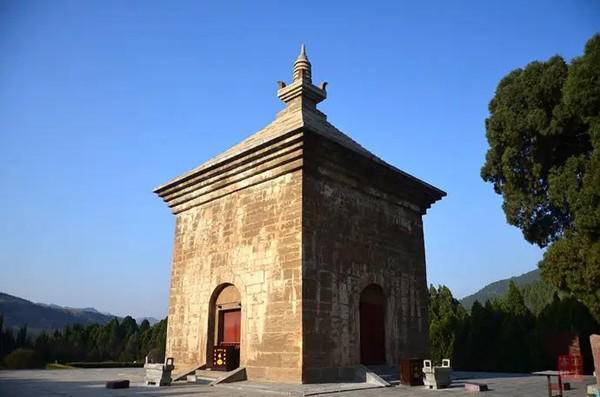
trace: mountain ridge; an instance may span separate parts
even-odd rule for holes
[[[474,302],[478,301],[483,305],[488,300],[502,297],[507,292],[510,281],[513,281],[517,287],[521,288],[527,285],[532,284],[541,280],[539,269],[534,269],[534,270],[515,276],[495,281],[486,285],[474,293],[459,300],[466,309],[470,310]]]
[[[61,329],[71,325],[79,324],[84,326],[94,324],[99,324],[103,325],[115,318],[120,319],[123,317],[109,313],[101,312],[94,308],[89,307],[83,308],[77,308],[52,304],[38,303],[19,297],[5,293],[0,292],[0,313],[3,317],[4,327],[14,329],[27,325],[28,332],[33,335],[38,334],[43,331]],[[141,317],[135,321],[139,323],[146,319],[152,325],[159,321],[152,317]]]

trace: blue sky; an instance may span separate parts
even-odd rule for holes
[[[90,306],[115,313],[164,317],[167,307],[174,220],[164,203],[152,193],[152,188],[196,166],[267,125],[282,106],[276,97],[276,81],[291,79],[291,67],[301,42],[306,43],[315,81],[328,80],[328,98],[320,107],[334,125],[392,164],[447,191],[449,196],[431,208],[424,219],[429,283],[448,285],[459,298],[496,279],[517,275],[535,268],[542,251],[524,241],[519,230],[506,224],[499,197],[478,177],[487,146],[484,127],[488,103],[500,78],[513,69],[558,54],[569,59],[582,53],[586,40],[600,30],[600,2],[590,1],[546,1],[300,2],[160,2],[0,1],[0,291],[42,302],[81,307]]]

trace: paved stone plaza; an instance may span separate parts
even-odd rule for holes
[[[210,386],[206,383],[189,384],[179,383],[169,387],[156,388],[143,386],[143,369],[76,369],[72,370],[36,370],[0,371],[0,397],[65,396],[124,396],[236,396],[297,395],[332,390],[332,385],[300,385],[266,384],[243,382],[217,386]],[[421,387],[395,387],[346,391],[335,395],[352,397],[357,396],[403,396],[407,397],[434,396],[470,396],[478,394],[463,391],[461,380],[474,379],[488,384],[490,391],[481,394],[488,397],[499,396],[513,396],[544,397],[548,396],[545,378],[515,374],[471,373],[460,373],[456,373],[452,388],[436,391]],[[592,377],[586,377],[583,382],[572,383],[574,390],[564,392],[565,397],[585,397],[585,384],[594,382]],[[109,390],[104,387],[105,380],[130,379],[132,388],[119,390]],[[352,385],[346,384],[340,387],[348,387]]]

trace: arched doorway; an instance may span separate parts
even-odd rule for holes
[[[241,337],[241,298],[238,290],[233,284],[225,284],[216,288],[211,298],[209,312],[209,317],[207,345],[207,367],[217,370],[231,370],[239,366],[239,356]]]
[[[385,296],[381,287],[375,284],[371,284],[362,291],[360,297],[359,311],[360,323],[360,341],[361,363],[367,365],[376,365],[385,364]]]

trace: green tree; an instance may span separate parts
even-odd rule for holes
[[[453,297],[451,292],[447,286],[439,286],[437,289],[432,285],[429,290],[429,344],[431,359],[436,363],[441,363],[442,359],[450,359],[454,361],[455,357],[454,353],[457,342],[460,338],[462,323],[467,316],[466,311],[460,302]]]
[[[27,347],[31,345],[31,341],[29,337],[28,336],[28,329],[27,325],[22,325],[24,326],[20,327],[17,333],[16,338],[16,347]]]
[[[539,265],[544,278],[560,289],[571,292],[589,307],[596,318],[600,318],[600,216],[600,35],[596,35],[586,43],[584,55],[568,63],[558,55],[545,62],[531,62],[526,68],[514,70],[502,79],[489,106],[490,115],[486,121],[486,135],[490,146],[481,173],[482,179],[493,184],[495,192],[503,196],[503,208],[508,222],[520,228],[526,240],[542,247],[549,246]]]
[[[4,320],[2,315],[0,313],[0,364],[3,358],[9,353],[16,348],[16,342],[11,328],[5,330],[4,325]]]
[[[520,291],[511,280],[507,293],[500,301],[501,315],[502,319],[497,344],[503,348],[497,350],[498,369],[502,371],[511,372],[526,372],[532,369],[534,360],[539,350],[535,343],[534,332],[535,321],[533,316],[527,307]]]
[[[109,349],[108,353],[109,357],[114,358],[118,357],[122,350],[124,345],[125,329],[121,325],[117,319],[115,318],[107,324],[108,345]]]
[[[531,314],[525,303],[524,299],[519,289],[512,280],[509,283],[508,292],[502,297],[501,304],[506,313],[512,317],[519,318],[524,318],[531,319]]]
[[[50,342],[50,336],[45,332],[41,332],[38,336],[35,341],[34,346],[34,350],[39,353],[42,359],[46,362],[50,362],[52,357],[52,353]]]
[[[471,309],[471,314],[468,320],[466,328],[466,338],[465,343],[459,345],[456,353],[460,356],[464,356],[462,369],[478,371],[491,371],[495,369],[495,358],[497,353],[498,347],[496,343],[499,326],[497,315],[493,309],[490,301],[486,302],[485,306],[481,305],[479,301],[475,301]]]
[[[537,334],[540,341],[543,345],[544,349],[540,356],[544,362],[544,367],[551,368],[556,366],[557,358],[557,354],[568,354],[565,350],[559,353],[560,346],[556,346],[555,337],[565,333],[578,336],[582,355],[584,360],[584,369],[590,373],[593,369],[593,362],[591,348],[589,341],[589,335],[600,332],[600,325],[591,314],[588,308],[579,301],[568,295],[560,299],[557,293],[553,298],[552,302],[543,309],[537,319]],[[562,345],[562,350],[566,347]]]
[[[140,325],[139,328],[139,332],[141,333],[145,332],[150,328],[150,324],[148,320],[146,319],[144,319]]]
[[[10,369],[18,369],[39,368],[43,367],[44,362],[40,356],[37,352],[31,349],[25,348],[18,348],[6,356],[4,360],[6,367]]]
[[[120,361],[136,361],[139,357],[139,353],[140,345],[138,335],[137,333],[133,333],[133,334],[129,336],[120,357]]]
[[[544,307],[552,302],[553,295],[559,291],[552,285],[542,280],[537,281],[520,287],[521,292],[526,305],[533,314],[537,316],[544,308]]]
[[[120,325],[124,332],[124,336],[127,337],[133,334],[138,331],[138,326],[135,320],[130,316],[126,316],[122,321]]]

